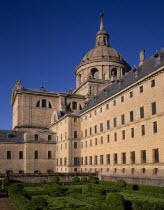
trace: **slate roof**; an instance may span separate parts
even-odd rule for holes
[[[10,142],[8,143],[22,143],[24,142],[24,138],[23,136],[26,131],[21,131],[5,130],[0,130],[0,142],[6,143]]]
[[[112,96],[126,88],[144,77],[148,75],[159,68],[163,66],[164,66],[164,48],[158,52],[154,55],[148,59],[144,61],[144,62],[142,65],[135,68],[130,71],[112,84],[108,86],[98,93],[98,94],[87,101],[86,104],[80,112],[81,113],[82,113],[89,109],[98,104],[104,100]]]

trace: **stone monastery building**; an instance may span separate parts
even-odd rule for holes
[[[164,73],[164,48],[145,61],[144,57],[144,50],[140,50],[140,64],[132,70],[130,66],[122,57],[119,52],[112,48],[109,43],[109,34],[104,30],[103,19],[103,15],[101,12],[100,17],[100,29],[96,35],[96,42],[94,48],[87,53],[82,59],[79,65],[75,67],[76,83],[76,89],[70,91],[65,93],[49,91],[42,87],[35,89],[24,88],[20,80],[17,80],[15,86],[12,91],[11,104],[13,107],[13,130],[0,130],[0,174],[28,174],[32,173],[37,174],[70,173],[93,173],[97,172],[99,176],[108,178],[113,177],[136,178],[140,178],[144,180],[155,180],[164,184]]]

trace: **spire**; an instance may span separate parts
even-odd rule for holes
[[[104,26],[103,19],[104,14],[101,12],[100,13],[100,29],[96,35],[96,46],[102,45],[101,46],[103,45],[108,46],[109,46],[108,41],[109,37],[108,33],[104,30]]]
[[[104,30],[104,26],[103,19],[104,14],[102,13],[100,13],[100,30]]]

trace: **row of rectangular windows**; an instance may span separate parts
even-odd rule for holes
[[[153,124],[153,133],[157,133],[158,129],[157,125],[157,121],[154,121]],[[146,135],[146,130],[145,125],[141,125],[141,134],[142,136]],[[131,138],[134,138],[135,136],[135,129],[133,128],[130,129],[131,133]],[[122,140],[125,140],[126,138],[126,131],[124,130],[122,130]],[[107,143],[110,143],[111,139],[111,135],[109,133],[107,136]],[[114,132],[114,138],[113,136],[114,141],[117,141],[118,140],[117,136],[117,132]],[[100,138],[100,144],[103,144],[104,143],[104,139],[102,135]],[[74,149],[77,149],[78,147],[79,142],[78,144],[78,142],[74,142]],[[92,147],[93,143],[92,139],[89,140],[90,144],[89,142],[90,147]],[[98,145],[98,138],[95,138],[95,146]],[[85,141],[85,145],[86,149],[88,145],[88,141]],[[63,145],[61,143],[60,147],[61,151],[63,149]],[[84,144],[82,141],[81,144],[81,148],[83,148],[84,147],[83,143]],[[65,149],[67,149],[67,143],[65,143]],[[59,148],[57,144],[57,152]]]
[[[155,87],[155,80],[151,80],[151,87]],[[143,93],[144,89],[143,86],[140,86],[139,91],[141,93]],[[130,93],[129,91],[129,96],[131,99],[134,95],[133,96],[133,91],[132,91]],[[124,101],[124,96],[121,96],[121,103],[125,102]],[[113,106],[116,106],[117,102],[116,104],[116,100],[113,100]],[[109,104],[106,104],[106,110],[109,110]],[[102,111],[102,106],[100,109],[100,113],[102,113],[103,109]],[[97,115],[97,111],[95,109],[94,114]],[[89,116],[91,119],[92,116],[90,112]],[[85,120],[87,120],[87,114],[85,117]],[[83,121],[83,118],[80,119]]]
[[[98,165],[98,157],[96,154],[93,158],[93,156],[85,157],[75,157],[74,160],[74,166],[81,165]],[[153,149],[152,152],[153,159],[153,163],[159,163],[159,149],[157,148],[158,149]],[[141,150],[140,155],[142,164],[147,162],[147,159],[146,150]],[[135,151],[131,151],[130,154],[130,162],[131,164],[135,164],[136,162],[136,153]],[[126,158],[126,152],[122,152],[124,153],[121,153],[121,164],[125,164],[127,163]],[[115,153],[113,155],[113,164],[118,164],[118,155],[119,154]],[[110,154],[106,154],[106,165],[111,164],[111,156]],[[99,164],[102,165],[104,164],[104,155],[100,155],[99,158]]]
[[[12,159],[12,151],[7,151],[6,156],[8,160],[11,159]],[[34,159],[39,159],[39,153],[36,149],[34,152]],[[24,157],[23,151],[19,151],[19,159],[23,159]],[[52,157],[52,151],[48,151],[47,156],[48,159],[51,159]]]
[[[142,107],[140,107],[140,119],[143,119],[145,116],[144,106]],[[156,102],[153,102],[152,105],[152,115],[155,115],[157,113],[156,108]],[[134,111],[130,111],[129,116],[130,123],[131,122],[135,121],[134,120]],[[111,124],[110,120],[107,120],[106,123],[106,128],[107,130],[111,129]],[[121,116],[121,125],[124,125],[125,123],[125,116],[123,113]],[[113,118],[113,128],[116,128],[117,126],[117,118],[115,118],[117,117]],[[100,123],[100,127],[99,131],[102,132],[104,131],[104,124],[102,123]],[[96,134],[98,132],[97,125],[95,125],[94,128],[94,133]],[[92,133],[92,127],[90,127],[89,130],[89,135],[92,135],[93,131]],[[86,128],[85,130],[85,137],[89,136],[88,135],[88,132]],[[82,133],[82,138],[83,136],[83,131]]]

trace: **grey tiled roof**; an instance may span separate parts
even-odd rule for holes
[[[164,48],[158,52],[154,55],[145,61],[142,65],[135,68],[130,71],[118,80],[116,81],[112,84],[108,86],[98,93],[98,94],[87,101],[85,106],[83,108],[80,113],[82,113],[89,109],[98,104],[104,100],[110,97],[111,97],[117,93],[131,85],[144,77],[148,75],[157,69],[163,66],[164,66]]]
[[[8,143],[6,142],[13,143],[22,143],[24,142],[24,138],[23,136],[25,132],[26,131],[21,131],[5,130],[0,130],[0,142],[3,142]]]

